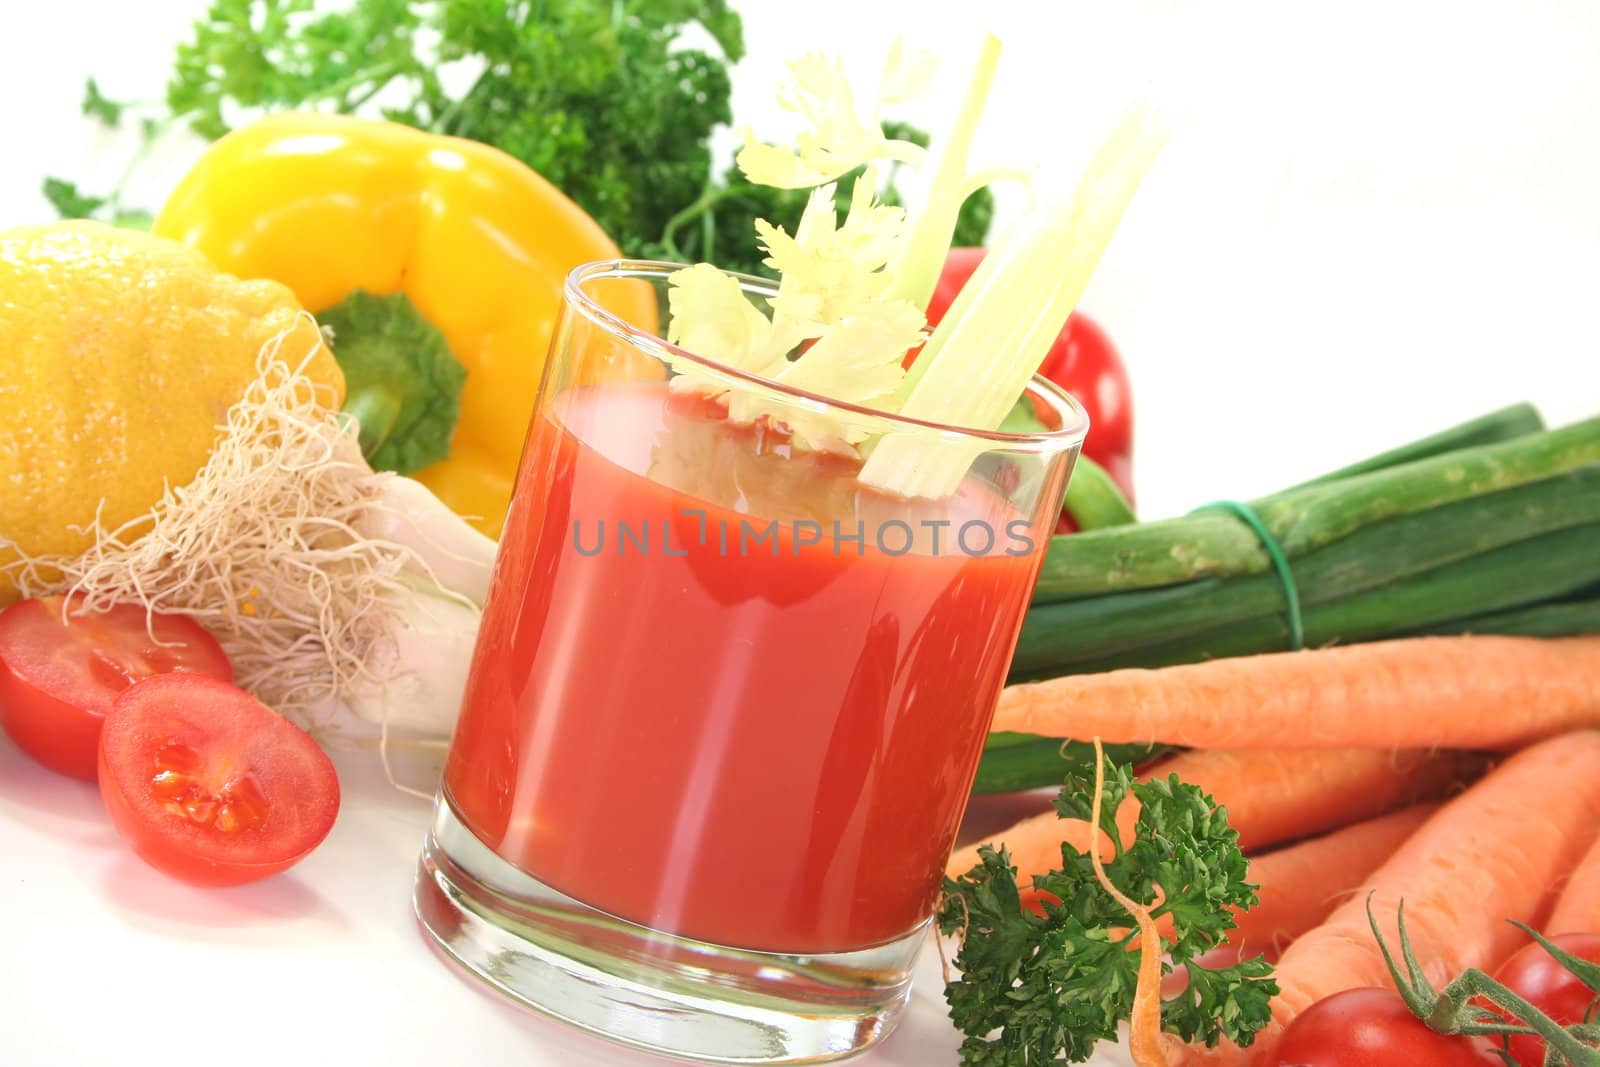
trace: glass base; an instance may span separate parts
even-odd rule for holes
[[[522,1004],[602,1036],[645,1049],[711,1063],[736,1064],[813,1063],[844,1057],[873,1045],[891,1032],[909,998],[912,968],[927,932],[926,925],[891,943],[855,952],[800,956],[737,949],[681,938],[610,916],[546,886],[502,860],[465,828],[442,797],[420,863],[413,903],[420,922],[445,953],[473,975]]]

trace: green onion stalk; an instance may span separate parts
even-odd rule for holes
[[[1307,647],[1408,636],[1483,633],[1549,637],[1600,631],[1600,417],[1549,430],[1526,404],[1506,408],[1248,504],[1288,559]],[[1258,534],[1234,515],[1209,510],[1183,517],[1053,537],[1012,666],[1013,683],[1127,668],[1156,668],[1210,659],[1282,651],[1293,646],[1285,586]],[[985,793],[1058,784],[1063,769],[1082,760],[1061,738],[994,735],[986,746],[976,788]]]

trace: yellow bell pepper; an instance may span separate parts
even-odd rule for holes
[[[31,556],[76,554],[90,547],[93,538],[83,530],[97,518],[108,531],[146,515],[167,486],[189,483],[208,460],[229,410],[257,377],[257,356],[266,342],[285,334],[282,351],[298,359],[312,355],[304,370],[337,405],[345,395],[343,377],[315,328],[286,287],[271,281],[244,282],[218,272],[201,254],[181,243],[93,222],[64,222],[0,232],[0,484],[6,487],[0,514],[0,565],[16,560],[18,547]],[[13,583],[0,577],[0,606],[15,598]]]
[[[189,242],[230,273],[282,281],[313,314],[328,310],[359,290],[378,295],[403,293],[424,320],[436,327],[467,373],[449,458],[416,474],[445,502],[491,536],[498,537],[568,272],[582,262],[617,258],[620,252],[596,222],[534,171],[490,146],[385,122],[310,113],[287,113],[266,118],[216,141],[177,188],[154,223],[154,232]],[[643,289],[618,292],[613,312],[650,330],[656,325],[653,297]],[[640,374],[636,366],[617,369],[619,376]]]

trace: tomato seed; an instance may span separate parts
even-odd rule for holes
[[[226,832],[248,831],[257,828],[266,820],[268,803],[255,781],[248,775],[226,781],[217,787],[208,781],[202,756],[192,747],[170,742],[158,751],[154,760],[155,767],[150,782],[152,792],[169,814]]]
[[[252,777],[247,776],[228,783],[221,792],[222,805],[216,820],[217,828],[226,831],[248,831],[260,826],[267,818],[268,802]]]
[[[186,778],[192,777],[202,770],[204,761],[199,751],[192,747],[178,742],[168,742],[157,751],[154,761],[157,774],[168,772]]]

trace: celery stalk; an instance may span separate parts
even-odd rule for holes
[[[960,209],[970,190],[968,155],[1000,57],[1001,43],[993,34],[987,34],[981,45],[977,63],[954,128],[943,141],[926,202],[915,215],[909,237],[898,260],[888,268],[895,281],[888,295],[909,301],[918,307],[926,307],[935,289],[949,249]]]
[[[983,260],[926,345],[916,364],[920,373],[899,411],[903,416],[959,427],[997,427],[1025,388],[1077,302],[1134,193],[1167,137],[1145,108],[1129,111],[1095,156],[1073,197],[1025,216],[1008,229],[998,248]],[[862,482],[899,495],[938,498],[954,492],[982,444],[951,439],[934,444],[905,436],[889,436],[878,444],[861,472]]]
[[[793,236],[761,219],[756,223],[782,279],[769,315],[752,306],[735,284],[707,285],[708,264],[674,273],[673,335],[727,343],[704,353],[762,374],[775,365],[784,381],[803,373],[808,391],[923,421],[976,430],[999,427],[1062,329],[1132,197],[1165,139],[1146,108],[1133,109],[1101,147],[1070,200],[1029,208],[967,282],[907,373],[900,369],[904,354],[924,339],[922,317],[943,269],[961,205],[970,193],[993,179],[1017,176],[1016,167],[971,171],[968,157],[1000,58],[1000,41],[985,35],[954,126],[934,157],[886,135],[878,118],[884,103],[902,100],[924,88],[932,70],[926,57],[908,60],[898,47],[890,53],[876,102],[865,118],[839,63],[814,55],[794,61],[779,103],[805,117],[809,126],[790,147],[762,144],[747,136],[737,164],[752,181],[791,189],[825,181],[865,164],[843,224],[836,219],[834,185],[814,193]],[[952,492],[985,444],[960,434],[944,434],[929,445],[921,434],[890,433],[861,445],[868,454],[861,482],[904,496],[940,498]],[[928,198],[912,213],[874,202],[874,164],[887,159],[932,164]],[[800,339],[816,342],[796,356],[792,350]],[[828,436],[806,430],[801,443]]]

